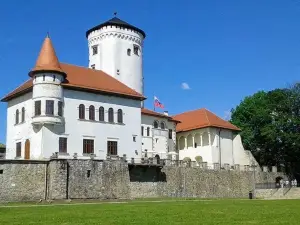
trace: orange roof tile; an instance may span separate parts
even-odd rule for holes
[[[173,116],[173,119],[181,121],[181,123],[177,124],[176,130],[179,132],[187,131],[192,130],[208,127],[213,127],[222,128],[226,129],[239,131],[240,129],[229,122],[220,118],[208,110],[204,108],[196,110],[187,112],[186,112]]]
[[[167,120],[175,122],[179,123],[181,121],[178,121],[170,116],[168,116],[164,114],[160,113],[144,108],[142,108],[141,111],[141,113],[145,115],[157,117],[169,119]]]
[[[47,36],[44,41],[38,57],[36,63],[35,67],[30,71],[29,76],[31,76],[32,77],[34,73],[38,72],[47,71],[54,71],[62,74],[65,75],[64,71],[61,69],[60,64],[56,55],[55,50],[52,43],[50,38]]]
[[[67,80],[61,85],[65,88],[70,89],[74,89],[83,91],[100,93],[112,95],[122,96],[128,98],[143,100],[145,97],[122,83],[121,82],[102,71],[87,68],[74,65],[60,63],[59,65],[63,72],[67,73]],[[4,97],[1,101],[7,101],[24,93],[31,91],[33,86],[32,79],[30,79],[24,83],[16,89]]]

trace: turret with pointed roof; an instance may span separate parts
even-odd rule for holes
[[[57,57],[56,53],[49,35],[48,34],[44,41],[38,57],[34,68],[29,72],[29,76],[31,77],[35,74],[39,72],[55,72],[60,74],[66,77],[66,73],[61,69],[59,61]]]

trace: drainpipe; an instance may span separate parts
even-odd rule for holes
[[[219,138],[219,141],[218,139],[219,143],[219,165],[221,171],[221,161],[222,163],[221,158],[221,136],[220,138],[221,129],[220,128],[218,134]]]

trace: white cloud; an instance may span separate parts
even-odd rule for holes
[[[184,82],[181,84],[181,88],[184,90],[190,90],[191,89],[188,83]]]
[[[226,120],[230,120],[231,118],[231,110],[228,110],[224,112],[224,117],[222,117]]]

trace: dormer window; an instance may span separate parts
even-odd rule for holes
[[[139,46],[138,45],[134,45],[133,47],[134,49],[134,53],[135,55],[139,55]]]
[[[92,54],[94,55],[98,54],[98,46],[96,45],[94,46],[92,46]]]

